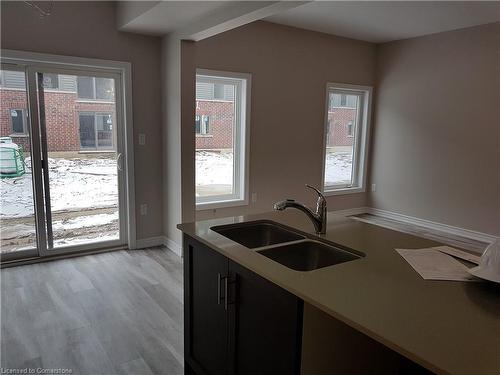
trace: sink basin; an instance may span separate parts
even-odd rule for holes
[[[360,256],[340,248],[317,241],[309,240],[275,247],[258,251],[261,254],[291,269],[299,271],[309,271],[342,263],[362,258]]]
[[[305,237],[293,231],[287,229],[277,224],[270,222],[246,222],[248,223],[226,225],[213,227],[210,229],[248,248],[256,248],[304,239]]]

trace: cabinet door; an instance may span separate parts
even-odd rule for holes
[[[198,242],[186,237],[184,243],[185,254],[184,259],[184,289],[185,311],[184,315],[185,337],[185,357],[187,364],[197,375],[222,375],[227,374],[227,313],[224,302],[224,279],[228,271],[228,259]]]
[[[230,294],[230,324],[229,341],[230,357],[233,362],[232,369],[236,375],[298,375],[300,371],[303,301],[279,287],[234,262],[229,261],[229,267],[231,283]]]

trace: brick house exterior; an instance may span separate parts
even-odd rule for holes
[[[196,134],[196,150],[222,150],[232,148],[233,142],[234,103],[235,102],[230,101],[204,100],[196,100],[196,115],[204,119],[208,118],[208,123],[209,129],[208,134]]]
[[[196,134],[196,150],[222,150],[232,148],[234,112],[234,103],[230,101],[206,100],[196,100],[196,110],[197,122],[207,117],[209,126],[208,134]],[[327,147],[352,146],[354,139],[353,134],[348,132],[354,125],[356,114],[356,108],[340,107],[334,107],[329,109],[328,118]],[[350,132],[354,131],[353,127]]]
[[[94,122],[93,127],[95,135],[94,141],[97,145],[99,137],[105,137],[110,138],[111,146],[107,149],[113,149],[116,142],[114,134],[117,132],[113,128],[116,123],[116,110],[114,99],[108,100],[83,99],[78,97],[77,80],[75,76],[54,75],[58,81],[58,89],[44,89],[47,146],[49,152],[78,152],[91,150],[91,148],[82,147],[80,132],[80,114],[94,115]],[[0,137],[11,137],[13,142],[22,146],[25,151],[30,152],[29,128],[27,115],[28,109],[25,78],[23,72],[1,71],[0,92]],[[105,124],[112,130],[98,131],[96,115],[102,114],[112,122]],[[18,128],[14,131],[14,120]],[[23,125],[19,124],[22,117]],[[96,151],[102,148],[95,147]],[[19,128],[24,128],[21,133]]]
[[[356,116],[356,108],[340,107],[330,107],[328,114],[328,127],[326,145],[328,147],[351,146],[353,145],[354,137],[354,127]]]
[[[45,94],[47,145],[49,152],[74,151],[83,151],[80,145],[79,116],[80,113],[110,113],[113,117],[113,123],[115,123],[115,104],[110,102],[103,102],[78,100],[76,92],[51,91],[47,90]],[[27,134],[17,134],[13,133],[12,128],[11,110],[27,110],[26,91],[4,88],[0,88],[0,137],[10,136],[13,142],[23,146],[24,151],[29,151],[30,147],[29,142],[29,138]]]

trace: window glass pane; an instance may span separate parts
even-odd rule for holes
[[[110,101],[114,99],[114,81],[113,79],[101,78],[97,78],[95,79],[96,89],[96,99],[109,100],[111,100]]]
[[[88,77],[78,76],[77,81],[77,85],[78,97],[84,99],[95,99],[94,94],[93,82],[93,78],[92,77]]]
[[[25,132],[25,120],[23,110],[17,110],[13,109],[12,111],[11,109],[12,128],[12,132],[15,133],[20,134],[24,134]]]
[[[99,114],[96,116],[97,132],[97,142],[99,147],[107,147],[111,148],[113,145],[112,130],[113,126],[112,115],[110,114]]]
[[[358,125],[358,117],[359,95],[341,94],[330,90],[329,96],[328,121],[327,128],[326,143],[325,178],[325,186],[341,186],[346,187],[353,184],[355,178],[353,164],[355,153],[355,148],[356,136]]]
[[[220,84],[215,84],[214,87],[214,99],[224,100],[224,86],[226,85]],[[229,89],[231,86],[228,85]]]
[[[196,134],[200,134],[201,132],[201,116],[197,115],[195,117],[195,132]]]
[[[6,254],[36,248],[36,230],[34,209],[33,186],[31,160],[31,144],[29,134],[26,127],[28,106],[25,73],[21,71],[10,70],[3,66],[0,72],[5,86],[0,87],[0,201],[0,254]]]
[[[44,89],[55,89],[59,88],[59,84],[58,79],[59,75],[58,74],[50,73],[43,73],[43,85]]]
[[[93,148],[96,146],[95,137],[95,118],[93,114],[79,114],[79,124],[80,142],[81,148]]]
[[[235,151],[243,151],[235,149],[235,127],[242,125],[236,121],[235,108],[237,104],[234,100],[237,85],[217,83],[214,78],[214,97],[223,98],[225,94],[233,100],[221,102],[223,101],[206,100],[206,96],[197,94],[195,131],[199,134],[210,134],[210,136],[202,137],[196,137],[196,192],[197,202],[203,202],[206,197],[224,196],[228,197],[236,193],[239,189],[234,185],[235,167]],[[208,81],[205,76],[204,82]]]

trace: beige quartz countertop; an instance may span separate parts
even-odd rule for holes
[[[318,308],[427,368],[441,374],[474,374],[500,375],[500,286],[486,282],[473,283],[423,280],[394,249],[399,248],[420,248],[440,245],[439,243],[329,213],[327,233],[321,236],[325,240],[343,245],[366,254],[364,258],[308,272],[294,271],[211,230],[211,226],[260,220],[271,220],[310,234],[315,234],[312,224],[302,212],[290,210],[283,212],[271,212],[265,214],[233,217],[181,224],[177,227],[184,233],[204,243],[225,256],[271,281]]]

